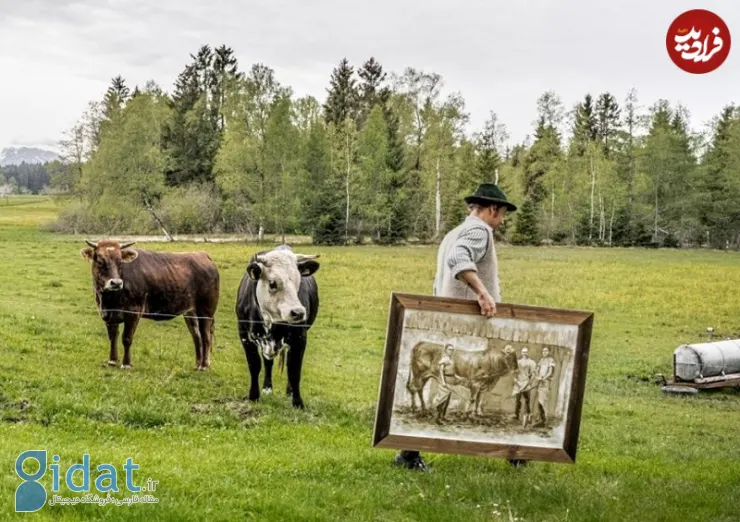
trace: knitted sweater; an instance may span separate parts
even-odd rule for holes
[[[475,271],[495,302],[501,302],[500,287],[497,266],[497,258],[494,243],[492,229],[489,225],[479,218],[474,216],[468,216],[465,220],[445,236],[439,247],[437,259],[437,272],[434,283],[433,295],[466,299],[476,299],[475,293],[464,280],[459,278],[460,272],[468,270]]]

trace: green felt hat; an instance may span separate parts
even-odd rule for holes
[[[495,184],[491,183],[484,183],[479,185],[476,191],[471,195],[465,197],[465,202],[469,204],[472,203],[478,203],[484,205],[498,204],[506,206],[509,212],[517,211],[517,206],[507,200],[506,194]]]

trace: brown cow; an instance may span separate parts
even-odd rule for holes
[[[495,387],[500,378],[507,373],[515,371],[518,366],[515,351],[503,351],[490,346],[482,351],[469,351],[456,349],[452,354],[452,364],[446,367],[445,380],[450,385],[463,385],[470,390],[470,400],[469,407],[473,405],[476,416],[480,414],[481,397],[484,392]],[[421,341],[412,348],[407,389],[411,393],[412,409],[416,409],[415,398],[418,394],[422,411],[424,411],[423,389],[429,379],[439,380],[439,364],[444,352],[444,344]]]
[[[214,318],[219,298],[219,273],[210,256],[204,252],[178,253],[154,252],[141,249],[129,249],[133,242],[122,244],[108,240],[101,240],[96,243],[85,241],[90,246],[81,250],[82,257],[91,262],[94,294],[101,316],[107,327],[110,344],[109,365],[115,366],[118,362],[117,342],[119,326],[122,322],[124,326],[122,339],[124,350],[122,368],[131,368],[131,345],[140,318],[162,321],[170,320],[183,314],[195,346],[196,370],[209,369],[214,336]]]

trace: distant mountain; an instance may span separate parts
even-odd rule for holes
[[[0,153],[0,167],[11,165],[19,165],[24,162],[31,164],[45,163],[59,159],[59,155],[51,151],[43,149],[31,147],[20,147],[18,148],[10,147],[3,149]]]

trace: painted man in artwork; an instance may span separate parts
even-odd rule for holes
[[[483,316],[492,317],[496,312],[496,303],[501,301],[497,260],[494,242],[493,231],[503,223],[507,212],[516,211],[517,207],[507,200],[506,194],[494,183],[482,183],[473,194],[464,199],[470,213],[462,223],[446,234],[439,247],[437,258],[437,270],[433,287],[433,295],[437,296],[477,300]],[[395,457],[394,464],[411,469],[425,471],[428,467],[418,451],[402,450]]]
[[[452,357],[454,349],[451,344],[447,344],[443,355],[438,364],[438,376],[439,386],[437,394],[433,402],[433,406],[437,409],[437,415],[436,419],[439,423],[446,414],[451,398],[453,391],[450,384],[446,378],[446,374],[451,375],[456,382],[460,382],[462,378],[456,374]]]
[[[538,421],[533,427],[540,427],[545,426],[547,422],[547,409],[549,401],[551,385],[555,367],[555,361],[550,355],[549,348],[545,346],[542,350],[542,358],[537,362],[536,372],[538,383],[537,390]]]
[[[528,425],[531,418],[530,403],[531,405],[531,393],[537,384],[536,375],[536,364],[529,356],[527,347],[521,349],[521,356],[518,360],[518,368],[514,382],[513,393],[515,400],[515,411],[512,417],[515,421],[519,419],[522,403],[524,406],[524,411],[522,419],[525,427]]]

